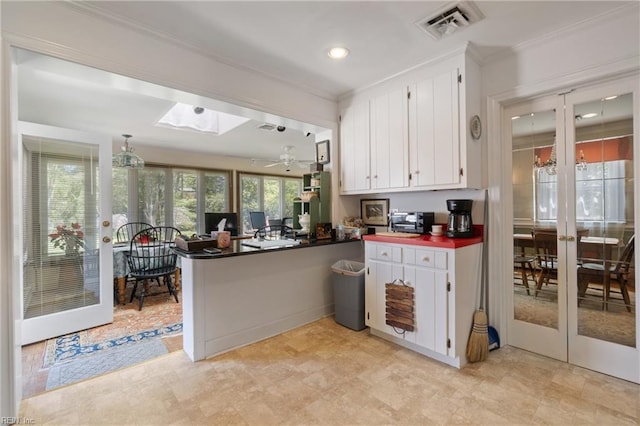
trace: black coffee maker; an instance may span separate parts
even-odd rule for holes
[[[451,238],[466,238],[474,236],[471,214],[472,202],[474,200],[455,199],[446,201],[449,214],[446,235]]]

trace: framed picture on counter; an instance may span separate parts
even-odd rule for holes
[[[389,214],[389,199],[361,199],[361,216],[364,224],[372,226],[387,226]]]
[[[320,240],[323,239],[331,239],[332,237],[332,224],[330,223],[317,223],[316,226],[316,239]]]

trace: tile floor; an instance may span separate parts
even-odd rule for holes
[[[560,424],[637,425],[640,420],[640,386],[514,348],[504,347],[492,352],[486,362],[468,365],[460,371],[370,335],[367,331],[356,332],[338,325],[329,317],[264,341],[241,348],[210,359],[194,363],[180,350],[123,370],[25,399],[19,415],[38,424],[145,424],[229,424],[252,425],[293,424],[342,425],[363,424]]]
[[[165,289],[158,289],[152,286],[151,291],[158,294],[145,298],[143,309],[139,312],[136,298],[132,303],[114,306],[114,319],[113,323],[87,330],[87,343],[96,343],[122,336],[131,335],[146,330],[158,328],[182,321],[182,304],[177,304],[172,296],[168,295]],[[23,398],[27,398],[45,391],[49,370],[43,366],[46,341],[27,345],[22,347],[22,362]],[[182,336],[162,338],[162,340],[169,352],[182,349]],[[130,285],[127,289],[127,303],[131,289]]]

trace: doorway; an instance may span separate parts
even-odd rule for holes
[[[110,174],[111,140],[105,136],[33,123],[18,122],[18,145],[15,149],[19,166],[15,172],[14,183],[22,185],[22,191],[14,201],[21,209],[15,220],[20,226],[20,260],[23,267],[19,278],[22,310],[22,343],[29,343],[112,322],[113,292],[111,288],[112,247],[110,242],[111,228],[111,178]]]
[[[511,180],[504,188],[512,194],[511,218],[513,233],[511,244],[513,281],[507,294],[509,344],[560,360],[635,382],[640,382],[637,313],[635,238],[638,219],[637,199],[637,124],[638,84],[635,78],[526,101],[505,109],[504,124],[511,147]]]

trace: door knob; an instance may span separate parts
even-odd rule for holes
[[[559,235],[558,238],[559,241],[566,241],[567,239],[568,238],[564,235]]]
[[[576,240],[577,239],[573,236],[567,236],[566,239],[567,241],[572,242]]]
[[[102,237],[104,238],[102,239],[104,243],[107,243],[111,242],[111,238],[107,236],[104,236],[106,237]]]
[[[102,222],[102,226],[105,227],[109,227],[111,225],[110,221],[106,220],[105,220]]]

